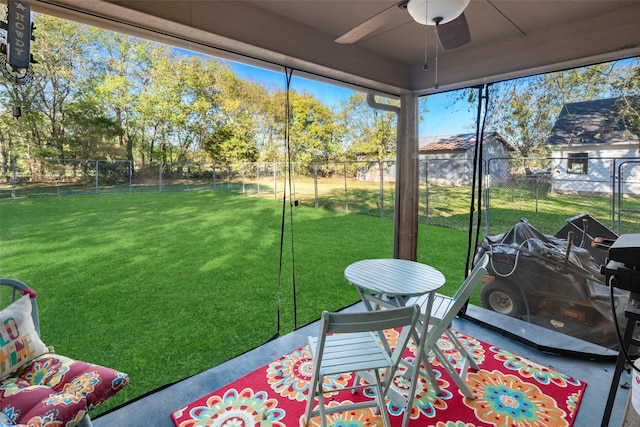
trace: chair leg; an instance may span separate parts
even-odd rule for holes
[[[385,397],[385,393],[386,387],[383,387],[381,380],[379,371],[375,369],[376,391],[376,397],[380,414],[382,418],[384,427],[390,427],[390,422],[388,412],[386,409]]]
[[[445,332],[447,336],[452,343],[456,348],[463,358],[468,361],[469,367],[477,371],[479,368],[475,360],[468,352],[460,342],[459,342],[457,337],[453,331],[449,329],[446,329]]]
[[[463,372],[458,373],[453,366],[439,348],[435,345],[432,350],[442,365],[445,370],[447,371],[451,378],[456,384],[465,397],[472,399],[475,398],[473,394],[465,384],[463,376],[467,377],[466,376],[466,368],[463,368]]]
[[[353,383],[354,387],[351,391],[352,394],[357,394],[357,389],[355,388],[360,382],[360,373],[356,371],[354,381]]]
[[[86,414],[81,420],[78,424],[78,427],[93,427],[89,414]]]
[[[402,427],[408,427],[410,420],[411,411],[415,396],[419,374],[425,374],[437,397],[442,392],[439,386],[429,363],[428,356],[425,351],[423,345],[418,346],[419,351],[413,364],[407,362],[402,360],[403,364],[407,366],[407,369],[403,375],[407,379],[409,380],[409,389],[403,405],[404,412],[402,424]],[[424,370],[420,369],[421,361],[424,366]],[[398,404],[401,402],[393,400]]]
[[[324,402],[324,397],[322,387],[322,385],[323,381],[321,377],[318,383],[319,388],[318,391],[318,395],[319,413],[321,421],[321,425],[322,427],[326,427],[326,414]]]
[[[305,427],[309,425],[314,402],[317,391],[318,383],[318,379],[316,375],[312,379],[309,389],[309,391],[305,413],[305,420],[304,418]],[[318,400],[319,400],[323,397],[319,393]]]
[[[436,396],[439,396],[442,392],[437,382],[437,380],[429,362],[428,355],[422,346],[419,357],[425,369],[420,371],[427,377],[429,382],[433,388]],[[409,366],[407,372],[413,367]],[[407,373],[405,373],[405,378],[408,378]],[[421,363],[418,363],[418,370]]]
[[[428,361],[425,365],[425,372],[430,383],[434,390],[435,395],[438,396],[442,394],[442,390],[440,388],[434,373]]]

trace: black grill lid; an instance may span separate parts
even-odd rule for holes
[[[626,265],[640,265],[640,234],[621,234],[609,249],[609,260],[610,260],[622,263]]]

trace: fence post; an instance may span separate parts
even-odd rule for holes
[[[256,179],[257,195],[260,196],[260,163],[257,163],[256,166]]]
[[[291,200],[293,200],[295,204],[296,203],[297,197],[296,186],[296,182],[295,167],[297,163],[296,164],[295,162],[291,164],[291,169],[293,169],[289,172],[291,173],[290,178],[292,180],[293,184],[292,189]]]
[[[615,230],[615,220],[616,210],[615,206],[616,194],[616,160],[614,157],[612,164],[611,179],[612,177],[611,188],[612,188],[611,195],[611,230]],[[618,235],[620,231],[618,227]]]
[[[511,187],[511,202],[514,202],[515,200],[515,187],[517,184],[517,178],[514,178]]]
[[[133,169],[133,162],[134,161],[131,160],[127,161],[129,169],[129,189],[130,195],[132,192],[132,187]]]
[[[245,163],[244,161],[241,165],[241,170],[242,188],[242,194],[244,195],[246,194],[245,187]]]
[[[485,176],[485,232],[485,236],[489,236],[490,226],[490,202],[491,174],[489,173],[490,167],[488,167]]]
[[[426,197],[425,206],[425,223],[429,224],[429,186],[428,188],[429,182],[429,178],[428,180],[429,172],[429,163],[427,159],[425,157],[425,199]]]
[[[57,159],[57,195],[60,196],[61,174],[60,171],[60,159]]]
[[[534,189],[535,195],[535,212],[538,213],[539,192],[538,181],[538,177],[539,176],[535,175]]]
[[[380,195],[379,193],[380,205],[380,217],[384,219],[384,166],[382,161],[378,159],[379,175],[379,180],[380,182],[379,187]]]
[[[16,197],[17,177],[17,162],[16,158],[12,158],[11,160],[12,166],[12,188],[11,193],[12,199]]]
[[[95,162],[95,175],[96,173],[95,182],[95,193],[98,194],[99,194],[99,162],[97,159]]]
[[[345,200],[345,212],[349,212],[348,196],[347,185],[346,162],[343,162],[343,172],[344,180]]]
[[[159,186],[159,192],[162,192],[162,182],[163,176],[162,172],[163,166],[163,162],[159,162],[159,172],[158,170],[159,178],[158,184]]]
[[[617,213],[618,217],[618,221],[617,234],[620,235],[621,229],[621,211],[622,207],[621,204],[622,196],[621,198],[623,187],[622,188],[623,179],[622,172],[621,168],[624,163],[624,161],[622,164],[618,165],[618,172],[617,176],[618,180],[618,209]]]
[[[277,162],[273,162],[273,175],[274,187],[274,200],[277,200]]]
[[[318,189],[318,182],[317,163],[315,162],[313,163],[314,171],[314,204],[315,208],[319,208]]]

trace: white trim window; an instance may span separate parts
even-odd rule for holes
[[[567,173],[572,174],[588,174],[588,153],[569,153],[567,161]]]

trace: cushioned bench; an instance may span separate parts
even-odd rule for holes
[[[129,383],[127,374],[108,368],[76,360],[50,352],[39,336],[39,322],[35,292],[21,282],[11,279],[0,279],[0,289],[11,288],[11,304],[0,313],[0,427],[9,426],[42,427],[87,427],[92,425],[88,412],[97,407],[103,402],[123,389]]]

